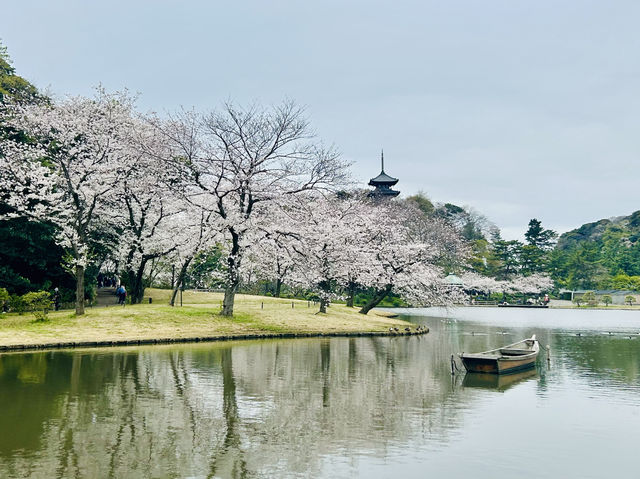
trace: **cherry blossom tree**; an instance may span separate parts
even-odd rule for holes
[[[320,299],[320,312],[325,312],[329,301],[340,296],[341,289],[348,291],[356,285],[372,290],[372,298],[359,312],[366,314],[392,292],[400,295],[413,304],[445,304],[458,297],[458,293],[441,284],[443,273],[442,261],[445,256],[463,248],[450,246],[460,240],[454,229],[436,217],[422,225],[419,238],[411,215],[416,212],[404,207],[402,203],[372,201],[356,194],[337,196],[312,196],[298,208],[293,210],[291,223],[299,225],[298,244],[294,243],[300,259],[296,260],[295,274],[292,280],[316,292]]]
[[[554,284],[550,276],[544,273],[537,273],[527,276],[519,276],[512,279],[508,282],[511,291],[526,294],[539,294],[543,292],[552,290]]]
[[[177,244],[177,239],[181,238],[185,229],[193,228],[190,215],[198,216],[198,211],[173,190],[170,186],[180,181],[172,176],[173,170],[165,168],[164,164],[159,158],[165,154],[166,147],[158,133],[145,122],[135,121],[135,128],[130,131],[130,147],[132,151],[129,163],[123,166],[123,175],[113,196],[111,212],[114,221],[122,232],[117,249],[118,264],[122,265],[124,277],[129,289],[128,293],[132,303],[140,303],[144,294],[144,274],[149,262],[165,257],[181,246]],[[195,234],[199,236],[199,227]]]
[[[49,222],[57,228],[57,241],[67,250],[76,280],[76,314],[84,314],[84,279],[85,269],[91,256],[91,241],[98,236],[95,232],[108,230],[106,204],[123,174],[122,164],[128,164],[130,152],[127,146],[127,133],[131,129],[133,101],[128,95],[120,93],[111,94],[99,89],[94,98],[75,97],[49,104],[10,106],[3,114],[9,126],[26,134],[31,139],[30,143],[19,143],[7,137],[0,145],[0,182],[3,189],[10,192],[8,203],[19,214],[37,221]]]
[[[527,276],[516,276],[506,280],[497,280],[494,278],[480,275],[474,272],[466,272],[461,277],[464,284],[464,289],[468,291],[473,290],[485,293],[494,293],[499,292],[507,294],[538,294],[549,291],[553,288],[553,280],[546,274],[538,273]]]
[[[313,141],[313,136],[302,109],[290,101],[268,110],[255,106],[243,110],[227,103],[222,110],[203,115],[183,111],[164,122],[157,119],[151,121],[165,136],[174,151],[166,160],[187,183],[183,188],[185,196],[192,203],[214,213],[222,225],[224,241],[227,245],[225,291],[222,314],[228,316],[233,314],[235,296],[240,284],[242,263],[246,255],[261,239],[269,228],[269,217],[271,208],[284,198],[306,191],[334,186],[345,179],[346,169],[335,150]]]
[[[339,291],[351,280],[355,280],[354,276],[356,268],[361,269],[364,265],[353,260],[358,257],[357,239],[365,241],[361,215],[363,204],[359,199],[339,197],[335,195],[308,194],[304,196],[298,204],[286,210],[290,219],[288,223],[296,227],[295,233],[289,236],[290,245],[287,251],[294,252],[294,265],[290,274],[290,281],[295,285],[302,286],[314,292],[319,298],[319,313],[325,313],[330,302],[340,296]]]
[[[377,204],[374,209],[375,226],[378,230],[378,234],[373,236],[374,241],[367,243],[369,261],[359,282],[373,289],[374,293],[370,301],[361,308],[360,313],[366,314],[392,292],[396,293],[412,304],[418,305],[439,304],[447,304],[459,301],[459,293],[442,283],[445,265],[462,263],[467,252],[457,231],[445,221],[434,216],[426,215],[413,206],[398,202],[391,201]]]
[[[474,272],[467,272],[461,275],[461,279],[463,282],[464,289],[470,291],[475,291],[487,294],[499,292],[503,292],[507,286],[505,282],[496,280],[495,278],[484,276]]]
[[[259,279],[275,282],[273,295],[280,298],[282,287],[291,277],[296,267],[297,254],[293,248],[298,239],[283,231],[275,231],[267,233],[251,252],[247,258],[251,268]]]
[[[201,252],[215,245],[220,238],[217,224],[211,212],[204,209],[191,207],[180,212],[173,219],[174,223],[179,225],[173,237],[175,246],[168,258],[171,263],[178,266],[178,273],[174,283],[170,303],[171,307],[175,305],[177,293],[184,286],[189,268],[196,256]]]

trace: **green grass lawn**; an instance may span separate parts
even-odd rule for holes
[[[410,324],[390,317],[386,314],[373,311],[366,316],[359,314],[357,308],[348,308],[343,305],[332,305],[327,314],[317,314],[318,307],[305,301],[245,295],[236,295],[235,312],[233,319],[220,316],[222,294],[184,291],[183,306],[172,307],[168,306],[170,290],[147,289],[145,297],[152,297],[153,303],[149,304],[87,308],[85,316],[77,316],[71,311],[50,312],[48,321],[36,322],[32,313],[0,315],[0,346],[102,341],[124,341],[148,339],[181,339],[203,337],[219,337],[282,333],[327,334],[363,332],[385,332],[392,326],[405,327]]]

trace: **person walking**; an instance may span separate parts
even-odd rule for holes
[[[56,287],[54,290],[53,296],[54,310],[57,311],[59,310],[60,306],[60,296],[59,289]]]
[[[118,299],[118,304],[122,304],[124,305],[126,297],[126,290],[124,286],[125,285],[121,285],[117,288],[115,293]]]
[[[121,291],[120,304],[125,305],[127,293],[126,289],[124,285],[120,285]]]

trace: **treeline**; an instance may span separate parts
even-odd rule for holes
[[[640,291],[640,210],[630,215],[589,223],[559,236],[553,231],[544,228],[538,219],[531,220],[523,242],[512,240],[506,241],[495,235],[487,239],[474,240],[473,269],[478,273],[500,279],[519,273],[526,275],[540,273],[547,274],[554,282],[554,290],[608,290],[606,289]]]
[[[61,260],[64,256],[64,249],[55,243],[55,229],[47,222],[33,222],[24,217],[9,217],[13,210],[5,202],[8,192],[3,190],[0,194],[0,217],[5,218],[0,225],[0,288],[4,288],[14,295],[22,295],[30,291],[43,290],[52,290],[54,286],[59,287],[69,299],[74,286],[74,280],[63,267]],[[36,88],[23,78],[17,75],[11,63],[5,47],[0,43],[0,101],[30,102],[43,100]],[[20,132],[15,131],[5,124],[0,122],[0,136],[5,137],[19,138]]]
[[[558,236],[555,231],[544,228],[540,220],[531,218],[523,241],[502,239],[499,230],[481,215],[453,205],[441,207],[441,215],[453,212],[457,215],[463,236],[470,242],[472,249],[470,264],[472,271],[482,276],[502,281],[511,278],[543,274],[553,279],[555,293],[561,290],[604,290],[608,289],[640,291],[640,211],[624,216],[589,223]]]
[[[640,291],[640,210],[630,215],[589,223],[561,235],[549,261],[549,269],[559,287],[570,289],[611,289]]]

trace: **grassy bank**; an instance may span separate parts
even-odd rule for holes
[[[386,332],[392,326],[403,328],[410,324],[386,316],[382,313],[371,312],[366,316],[359,314],[355,308],[348,308],[343,305],[332,305],[327,314],[316,314],[317,307],[304,301],[240,295],[236,299],[235,315],[232,319],[219,316],[222,294],[185,292],[183,296],[183,307],[168,307],[169,290],[147,290],[146,296],[152,298],[153,303],[122,307],[115,305],[104,308],[87,309],[85,316],[76,317],[71,311],[50,312],[47,322],[36,322],[32,314],[3,314],[0,318],[0,346],[21,345],[34,345],[77,342],[127,341],[170,338],[177,339],[204,337],[230,337],[292,333],[297,334],[326,334],[368,332]]]

